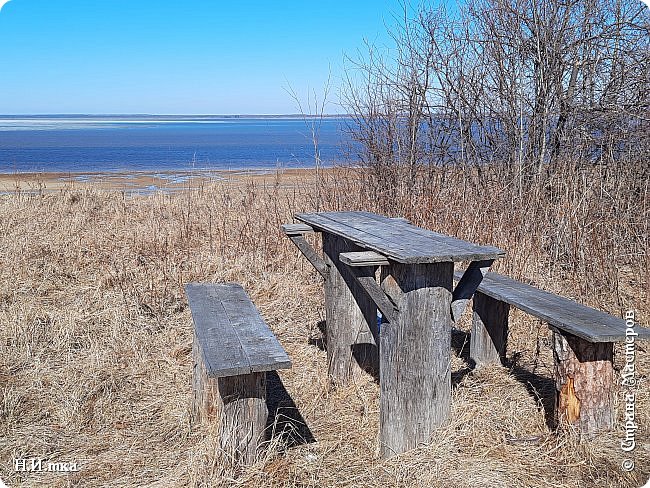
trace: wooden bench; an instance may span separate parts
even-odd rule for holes
[[[208,284],[190,283],[185,287],[194,323],[193,358],[194,362],[193,377],[193,412],[195,420],[215,419],[219,422],[220,440],[221,446],[232,461],[247,465],[255,462],[259,445],[263,439],[268,415],[266,400],[266,371],[292,367],[290,359],[241,286],[237,284]]]
[[[615,416],[613,392],[613,342],[626,342],[626,321],[559,296],[495,273],[486,273],[473,296],[473,316],[470,343],[470,356],[478,365],[504,362],[508,330],[508,312],[511,305],[548,323],[553,332],[553,349],[555,365],[556,400],[556,420],[561,424],[566,422],[576,427],[583,433],[589,434],[613,428]],[[634,326],[635,339],[650,339],[650,330],[639,326]],[[455,272],[455,279],[459,281],[463,273],[462,269]]]

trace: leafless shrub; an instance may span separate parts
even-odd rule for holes
[[[414,185],[418,166],[450,165],[476,166],[479,176],[485,163],[500,167],[504,177],[514,178],[521,187],[555,171],[556,166],[570,160],[576,164],[622,162],[635,165],[640,176],[648,178],[650,82],[650,11],[637,0],[572,0],[564,3],[547,0],[471,0],[451,14],[444,5],[436,8],[422,7],[412,16],[406,11],[392,35],[396,49],[392,55],[382,55],[371,45],[366,54],[353,61],[348,73],[345,103],[355,120],[350,129],[358,144],[359,159],[393,189]],[[427,170],[418,174],[426,178]]]

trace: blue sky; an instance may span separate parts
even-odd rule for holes
[[[365,38],[381,46],[391,45],[385,29],[401,11],[399,0],[299,1],[245,1],[191,0],[183,1],[115,0],[12,0],[0,10],[0,114],[54,113],[263,114],[297,113],[296,103],[286,91],[290,85],[305,103],[307,94],[314,89],[320,97],[329,74],[332,78],[331,102],[336,102],[345,52],[352,55],[362,46]],[[332,103],[326,108],[329,113],[341,112],[341,108]]]

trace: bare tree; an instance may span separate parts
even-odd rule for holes
[[[360,144],[360,161],[413,192],[416,175],[437,164],[471,165],[479,172],[486,163],[499,165],[522,185],[549,172],[561,161],[604,162],[627,159],[643,163],[650,154],[648,109],[650,105],[650,11],[637,0],[470,0],[451,15],[444,7],[423,7],[412,16],[405,12],[393,34],[395,55],[380,57],[372,47],[351,64],[344,100],[355,119],[350,131]]]

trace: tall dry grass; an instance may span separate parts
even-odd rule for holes
[[[520,195],[495,178],[449,170],[431,173],[411,186],[386,188],[371,175],[342,169],[319,176],[320,192],[309,174],[298,185],[280,175],[272,182],[218,183],[183,192],[130,198],[118,192],[72,191],[35,195],[15,194],[0,197],[0,477],[10,486],[160,486],[393,486],[452,487],[553,486],[561,487],[640,486],[650,474],[650,403],[646,383],[649,356],[641,350],[636,364],[643,378],[638,389],[636,471],[627,475],[620,470],[622,427],[589,441],[568,433],[555,434],[547,424],[553,386],[547,327],[516,310],[511,315],[510,366],[469,371],[467,361],[467,316],[454,336],[453,403],[450,419],[428,445],[385,461],[377,458],[378,386],[365,376],[346,388],[330,389],[318,323],[324,318],[321,280],[278,229],[297,212],[316,208],[338,210],[359,208],[410,217],[415,223],[477,242],[494,244],[509,252],[496,268],[617,315],[633,307],[642,323],[648,324],[648,234],[647,179],[639,195],[630,197],[629,187],[617,189],[613,176],[595,172],[559,175],[536,194]],[[305,429],[287,422],[276,427],[295,431],[275,440],[265,456],[253,467],[233,470],[223,463],[212,427],[190,425],[191,319],[182,286],[189,281],[240,281],[293,359],[293,369],[278,374],[316,442],[300,442]],[[77,461],[81,470],[71,474],[13,472],[13,458],[38,457],[55,461]],[[287,402],[277,419],[292,416]]]

